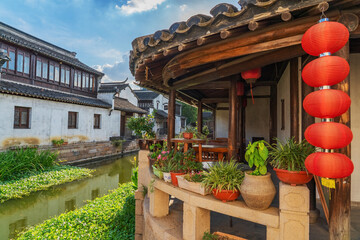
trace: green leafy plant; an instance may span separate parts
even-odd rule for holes
[[[196,162],[195,156],[194,149],[190,149],[186,152],[178,151],[172,155],[174,156],[169,160],[169,167],[170,171],[180,173],[178,172],[187,173],[194,171],[195,172],[203,170],[202,165],[202,163],[198,162]]]
[[[56,165],[57,165],[56,161],[58,157],[58,153],[53,152],[49,151],[39,151],[34,148],[22,148],[14,150],[10,150],[0,153],[0,181],[4,181],[9,180],[16,179],[20,176],[25,174],[32,173],[49,169]]]
[[[138,167],[134,168],[133,167],[132,172],[131,179],[132,185],[135,191],[136,190],[138,189]]]
[[[210,233],[211,232],[204,232],[204,234],[202,240],[219,240],[219,237],[215,235]]]
[[[153,132],[153,128],[155,125],[155,121],[154,119],[155,111],[145,117],[131,117],[128,122],[127,125],[130,130],[134,131],[137,137],[147,139],[155,138],[156,136],[154,130]]]
[[[117,140],[112,140],[111,142],[113,146],[119,149],[122,149],[123,144],[124,140],[119,139]]]
[[[235,160],[232,160],[228,162],[221,161],[215,164],[210,168],[208,174],[206,171],[204,174],[204,178],[202,182],[203,185],[210,190],[217,189],[218,191],[225,190],[239,190],[244,178],[244,174],[239,165]]]
[[[197,173],[185,175],[184,178],[185,179],[190,182],[195,182],[197,183],[202,182],[205,176],[204,173],[200,172],[202,173]]]
[[[65,141],[63,140],[65,139],[56,140],[58,139],[54,139],[51,141],[53,145],[58,147],[63,145]]]
[[[253,143],[250,142],[246,150],[245,157],[245,159],[248,163],[250,167],[251,167],[255,166],[255,170],[250,174],[255,175],[266,175],[267,173],[267,159],[269,154],[266,145],[269,145],[263,140],[259,141],[257,141]]]
[[[271,159],[270,164],[275,168],[291,171],[307,171],[305,167],[305,159],[311,154],[315,152],[315,147],[310,144],[305,140],[300,142],[296,142],[294,138],[292,138],[282,143],[278,138],[276,143],[269,145],[269,155]]]

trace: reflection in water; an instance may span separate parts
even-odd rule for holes
[[[34,193],[29,196],[22,199],[7,201],[0,205],[0,240],[4,240],[16,237],[16,232],[20,231],[30,225],[35,225],[45,220],[60,214],[66,211],[71,211],[86,204],[88,200],[92,200],[107,194],[109,190],[117,188],[118,184],[130,181],[131,177],[132,161],[135,155],[130,155],[114,161],[105,165],[92,167],[96,170],[93,177],[86,179],[65,184],[53,187],[46,191],[42,191]]]

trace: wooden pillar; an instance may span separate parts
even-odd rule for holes
[[[238,97],[238,127],[237,125],[238,131],[238,135],[237,139],[239,144],[239,147],[240,161],[244,160],[244,154],[245,156],[244,147],[244,129],[243,125],[244,125],[243,113],[245,110],[245,108],[243,106],[245,99],[244,95],[240,97]]]
[[[310,223],[315,223],[319,215],[319,210],[317,210],[316,205],[316,190],[315,181],[313,178],[308,184],[307,182],[307,186],[310,192]],[[306,139],[305,138],[304,134],[307,127],[315,123],[315,118],[307,113],[306,112],[303,107],[301,110],[302,112],[302,120],[301,118],[302,123],[302,127],[301,131],[302,139]],[[304,100],[307,95],[314,91],[314,88],[309,86],[303,81],[301,81],[301,97],[302,101]],[[309,61],[307,63],[311,61],[309,59]],[[302,65],[303,67],[303,63],[302,61]]]
[[[198,131],[201,135],[202,132],[203,124],[203,118],[202,111],[203,113],[202,102],[200,101],[198,101],[198,110],[197,123]]]
[[[233,158],[232,157],[236,158],[237,138],[237,132],[236,128],[237,124],[237,100],[236,83],[236,79],[232,79],[229,91],[229,123],[228,144],[228,151],[229,159]]]
[[[330,240],[350,240],[350,221],[351,199],[351,176],[341,179],[336,179],[335,188],[331,190],[331,196],[329,214],[329,226]],[[335,89],[342,90],[350,96],[350,74],[345,80],[331,88]],[[339,122],[344,124],[350,127],[350,109],[341,116],[336,118],[334,122]],[[342,57],[349,61],[349,41],[342,49],[338,51],[335,55]],[[344,154],[351,158],[351,144],[346,147],[335,151]]]
[[[176,91],[173,89],[171,89],[169,93],[169,97],[168,112],[168,133],[167,137],[168,145],[168,149],[172,148],[171,147],[171,142],[170,140],[175,137],[175,107],[176,100],[175,102]]]
[[[270,91],[270,124],[269,128],[270,130],[269,134],[270,138],[270,142],[271,144],[277,141],[275,139],[277,136],[277,85],[272,85]]]
[[[298,62],[298,58],[294,58],[290,60],[290,137],[294,137],[295,141],[299,141],[299,100],[298,87],[299,67]]]

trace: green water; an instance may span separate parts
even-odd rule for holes
[[[39,224],[45,220],[61,214],[67,211],[71,211],[86,204],[88,200],[92,200],[96,198],[107,194],[109,190],[117,188],[118,184],[130,181],[131,176],[132,162],[136,155],[129,155],[125,157],[106,163],[86,167],[96,169],[94,177],[53,187],[48,190],[34,193],[27,197],[16,200],[10,200],[0,205],[0,240],[6,240],[15,237],[16,232],[23,229],[28,226]]]

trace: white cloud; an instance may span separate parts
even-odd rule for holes
[[[188,5],[184,4],[180,6],[179,7],[181,11],[185,11],[187,8],[187,6]]]
[[[135,13],[138,13],[151,10],[153,9],[157,9],[157,6],[161,4],[167,0],[128,0],[127,3],[121,6],[116,5],[116,8],[120,10],[123,14],[127,15],[131,15]]]

